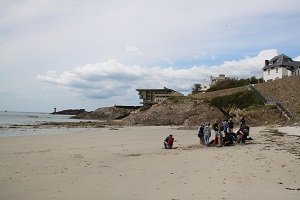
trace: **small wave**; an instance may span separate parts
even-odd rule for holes
[[[26,117],[33,118],[40,118],[37,116],[28,116]]]

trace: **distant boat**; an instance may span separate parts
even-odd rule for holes
[[[3,111],[6,112],[7,112],[7,110]]]

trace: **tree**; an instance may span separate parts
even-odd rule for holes
[[[250,84],[257,84],[259,82],[257,78],[254,76],[253,76],[249,78]]]
[[[201,91],[202,87],[200,83],[195,83],[193,86],[192,90],[192,94],[193,94],[197,93]]]

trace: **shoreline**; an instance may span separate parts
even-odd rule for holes
[[[99,121],[101,120],[85,120],[87,121],[71,122],[55,122],[51,121],[38,124],[24,124],[20,125],[18,124],[6,126],[0,126],[0,138],[2,136],[1,132],[8,131],[6,132],[23,131],[34,132],[42,130],[65,129],[76,129],[105,128],[113,128],[136,127],[174,127],[179,130],[192,130],[196,131],[198,128],[198,126],[171,125],[145,125],[141,124],[131,125],[122,125],[119,120],[109,121],[105,120]],[[250,126],[251,127],[264,127],[271,132],[278,131],[288,135],[300,136],[300,125],[279,125],[257,126]],[[239,128],[234,128],[235,133]],[[4,134],[6,136],[10,136],[8,135]]]

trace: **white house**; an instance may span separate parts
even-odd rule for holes
[[[276,56],[269,61],[270,60],[265,60],[265,65],[262,70],[263,70],[263,79],[266,83],[266,81],[270,81],[282,78],[287,76],[298,75],[300,74],[300,62],[296,61],[294,61],[289,57],[283,54]]]
[[[299,67],[291,74],[294,75],[300,75],[300,67]]]
[[[204,92],[210,88],[210,83],[206,82],[202,82],[204,83],[201,83],[201,92]]]

